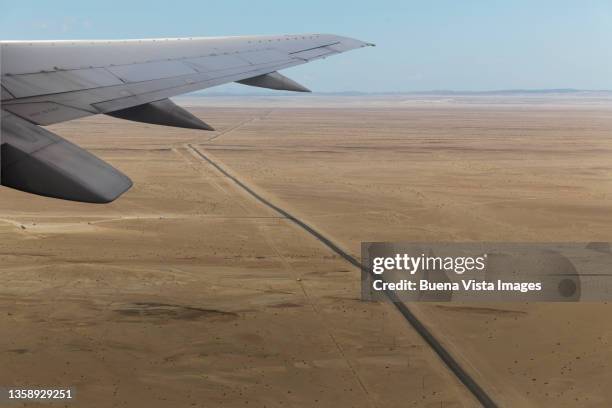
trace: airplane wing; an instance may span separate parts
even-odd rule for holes
[[[325,34],[304,34],[298,35],[95,41],[0,41],[2,131],[1,138],[2,148],[0,181],[3,185],[42,195],[87,202],[110,202],[131,187],[131,181],[117,170],[74,145],[40,127],[78,118],[102,113],[125,119],[158,124],[208,130],[213,130],[210,126],[170,101],[170,97],[231,82],[238,82],[247,85],[304,92],[309,90],[276,71],[372,44],[345,37]]]

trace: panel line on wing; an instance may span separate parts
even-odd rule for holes
[[[335,42],[333,43],[327,44],[309,48],[287,53],[290,55],[303,52],[314,50],[321,48],[324,48],[330,46],[336,45],[340,43],[341,42]]]

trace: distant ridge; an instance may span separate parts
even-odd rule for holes
[[[551,89],[514,89],[478,91],[466,91],[444,90],[437,90],[418,92],[408,92],[404,94],[452,95],[455,94],[462,95],[507,95],[518,94],[522,95],[527,94],[572,94],[576,93],[585,94],[612,94],[612,91],[608,90],[585,90],[569,88],[555,88]]]
[[[448,96],[493,96],[498,95],[502,96],[523,95],[554,95],[565,94],[570,95],[574,94],[600,96],[612,96],[612,90],[586,90],[570,88],[553,88],[551,89],[509,89],[477,91],[440,90],[418,91],[378,92],[349,91],[333,92],[317,92],[315,89],[312,94],[307,94],[299,95],[300,97],[327,96],[349,97],[354,96],[395,96],[408,95],[439,96],[443,95]],[[294,92],[261,91],[252,91],[248,92],[232,91],[208,91],[204,90],[189,94],[192,97],[226,96],[231,97],[269,97],[296,96]]]

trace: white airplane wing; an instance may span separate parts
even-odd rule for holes
[[[305,34],[300,35],[97,41],[0,41],[2,133],[1,184],[37,194],[78,201],[97,202],[111,202],[131,186],[131,181],[114,168],[74,145],[38,126],[53,124],[81,117],[102,113],[125,119],[171,126],[211,130],[210,126],[170,101],[170,97],[231,82],[239,82],[247,85],[304,92],[309,90],[276,71],[372,44],[349,38],[325,34]]]

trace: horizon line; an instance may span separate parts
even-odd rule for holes
[[[538,95],[555,94],[577,94],[581,93],[600,94],[612,94],[612,90],[604,89],[553,88],[518,88],[516,89],[478,90],[446,90],[442,89],[438,90],[410,91],[358,91],[354,90],[348,91],[319,91],[313,90],[313,93],[301,95],[306,97],[311,96],[322,96],[326,95],[331,96],[366,96],[419,95],[497,95],[530,94]],[[248,92],[230,91],[215,91],[213,87],[203,90],[194,92],[184,95],[201,97],[216,96],[295,96],[294,92],[266,90]]]

